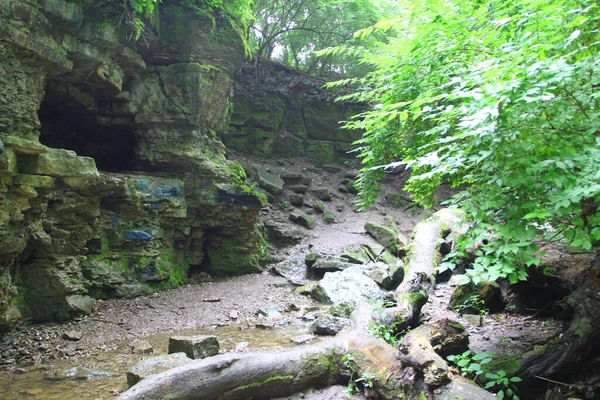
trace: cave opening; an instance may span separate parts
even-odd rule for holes
[[[94,159],[99,170],[109,172],[120,172],[132,170],[135,147],[134,124],[134,116],[112,113],[111,101],[98,99],[65,83],[59,84],[55,82],[48,85],[45,96],[38,111],[41,127],[40,143],[50,147],[66,149],[75,151],[79,156],[86,156]]]

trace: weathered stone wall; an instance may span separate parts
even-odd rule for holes
[[[340,121],[345,121],[365,108],[359,104],[344,102],[335,102],[336,95],[323,89],[324,82],[312,79],[307,76],[276,64],[265,62],[261,76],[257,79],[255,70],[248,66],[235,76],[235,89],[233,101],[233,111],[229,128],[223,140],[227,147],[244,153],[267,158],[305,156],[311,159],[317,165],[348,160],[354,157],[347,152],[353,149],[352,143],[361,137],[360,131],[342,129]]]
[[[94,298],[127,297],[184,284],[192,267],[220,276],[258,271],[263,243],[258,227],[258,213],[266,197],[245,184],[243,168],[225,159],[225,148],[218,138],[228,127],[232,89],[231,75],[240,68],[245,56],[242,42],[232,22],[206,13],[192,0],[163,0],[157,20],[145,22],[148,29],[136,43],[124,16],[122,0],[39,0],[35,2],[0,0],[0,332],[25,316],[35,321],[64,320],[90,309]]]

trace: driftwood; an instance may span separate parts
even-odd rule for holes
[[[466,350],[469,336],[461,325],[447,320],[422,326],[407,334],[397,349],[382,340],[365,333],[373,309],[363,304],[358,306],[354,314],[354,328],[347,328],[334,338],[319,344],[285,351],[237,354],[226,354],[198,361],[145,379],[118,397],[122,400],[143,399],[264,399],[289,395],[310,387],[321,387],[353,379],[363,385],[366,393],[370,398],[391,399],[415,399],[421,397],[443,399],[495,399],[492,394],[452,374],[443,357]],[[394,315],[413,326],[417,323],[420,312],[434,283],[434,270],[438,260],[439,238],[448,233],[454,223],[461,221],[452,211],[441,210],[415,228],[405,280],[396,291],[398,302]]]

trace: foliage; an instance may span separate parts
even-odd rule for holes
[[[453,307],[455,311],[461,313],[467,309],[473,309],[481,315],[486,315],[489,313],[489,309],[485,307],[485,300],[479,298],[479,295],[472,295],[466,299],[463,303]]]
[[[370,334],[383,339],[388,343],[394,347],[396,347],[401,339],[407,332],[406,330],[399,331],[398,329],[402,322],[398,321],[391,324],[385,323],[378,323],[374,321],[368,328],[367,332]],[[394,307],[396,303],[390,302],[383,302],[375,307],[373,311],[376,320],[386,321],[387,317],[387,313],[384,308]]]
[[[522,381],[522,379],[518,377],[514,376],[509,378],[504,370],[500,370],[496,373],[489,373],[485,374],[486,379],[487,378],[491,380],[485,385],[485,389],[489,389],[495,387],[500,388],[497,393],[497,397],[501,400],[505,398],[516,400],[520,400],[516,393],[516,389],[512,383],[517,383]]]
[[[474,380],[483,373],[482,366],[491,362],[492,358],[490,357],[491,353],[483,353],[475,354],[468,350],[461,354],[455,355],[450,355],[446,358],[455,364],[462,376],[466,377],[472,380]]]
[[[256,18],[252,26],[255,36],[257,56],[269,59],[275,59],[313,75],[324,76],[334,74],[338,76],[350,73],[357,73],[366,67],[358,65],[344,54],[334,54],[321,58],[315,56],[312,51],[347,43],[359,44],[362,40],[352,37],[355,31],[373,24],[381,17],[382,13],[373,0],[255,0],[253,7]],[[371,39],[367,38],[362,43]]]
[[[352,95],[341,97],[370,102],[374,107],[345,125],[350,128],[366,130],[363,138],[357,142],[364,167],[358,183],[361,192],[359,204],[364,209],[376,199],[378,182],[385,174],[383,169],[399,166],[409,167],[412,174],[406,188],[421,205],[432,206],[435,188],[443,182],[461,190],[450,202],[466,211],[471,228],[439,267],[448,268],[468,256],[467,249],[474,249],[474,263],[466,275],[475,282],[507,278],[513,283],[527,278],[526,267],[539,264],[542,255],[534,243],[542,231],[552,231],[554,240],[561,240],[576,249],[589,251],[600,238],[600,215],[597,210],[600,199],[600,72],[599,40],[600,7],[594,0],[528,0],[476,2],[453,0],[402,0],[397,2],[397,17],[357,32],[357,38],[371,37],[378,32],[389,32],[389,39],[368,51],[362,48],[332,48],[319,53],[325,55],[343,52],[357,56],[360,62],[375,69],[367,77],[342,80],[329,86],[348,84],[359,85],[361,89]]]
[[[351,398],[354,394],[363,392],[366,388],[367,389],[373,388],[373,379],[376,377],[365,372],[363,372],[359,377],[357,369],[354,356],[350,353],[343,354],[342,361],[343,365],[350,374],[350,378],[348,382],[348,386],[346,390],[346,395]]]

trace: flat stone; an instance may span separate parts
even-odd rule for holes
[[[192,359],[188,358],[184,352],[157,356],[144,359],[140,361],[127,371],[126,376],[128,385],[132,386],[151,375],[157,374],[168,370],[174,368],[182,366],[192,361]]]
[[[36,188],[50,188],[54,186],[55,178],[49,176],[37,175],[19,174],[13,178],[13,183],[16,184],[30,186]]]
[[[315,263],[311,265],[310,270],[319,273],[342,271],[356,264],[348,263],[344,258],[333,256],[323,256],[318,258]]]
[[[315,336],[310,334],[304,334],[306,335],[302,335],[294,337],[290,339],[293,343],[298,344],[298,345],[301,344],[307,343],[315,339]]]
[[[200,359],[216,355],[218,354],[220,346],[216,336],[205,336],[174,336],[169,338],[168,353],[170,354],[182,352],[192,359]]]
[[[49,149],[48,153],[40,154],[36,156],[29,157],[23,161],[23,166],[20,165],[20,172],[33,175],[45,175],[57,177],[90,176],[99,176],[94,159],[87,157],[80,157],[73,151],[61,149]]]
[[[265,169],[259,166],[255,166],[254,169],[256,174],[256,178],[259,185],[261,187],[265,190],[273,195],[280,195],[283,191],[284,181],[277,176],[269,172]]]
[[[295,223],[308,229],[313,229],[316,225],[314,219],[302,211],[298,210],[295,210],[290,214],[289,219]]]

